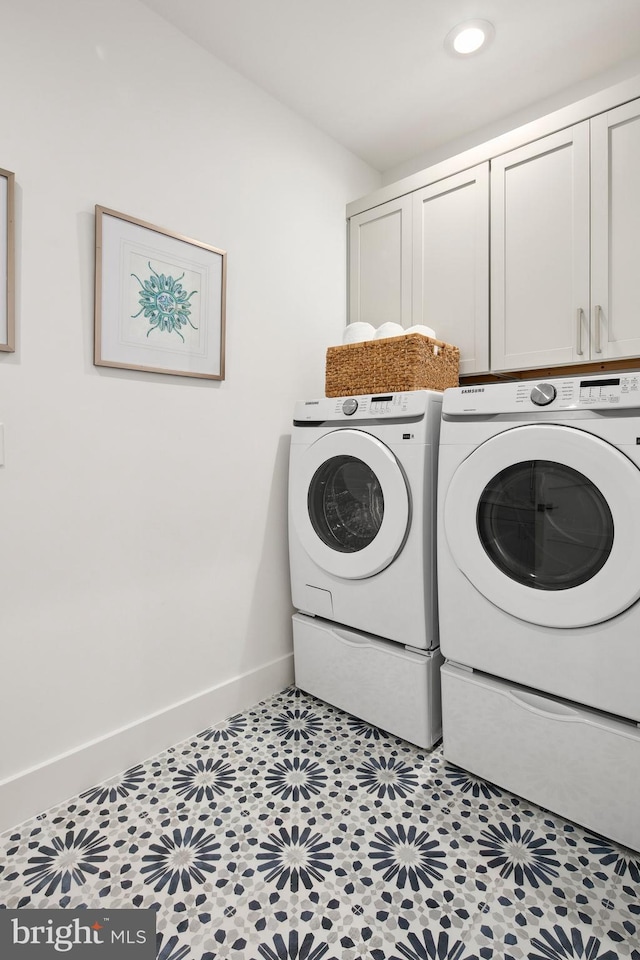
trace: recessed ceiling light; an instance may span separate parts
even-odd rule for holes
[[[462,57],[474,54],[487,47],[494,35],[495,31],[493,26],[489,21],[477,19],[464,22],[453,28],[447,35],[444,42],[445,47],[452,55]]]

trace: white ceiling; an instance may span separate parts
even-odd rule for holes
[[[478,130],[640,56],[640,0],[321,0],[141,0],[149,7],[207,50],[316,125],[381,172]],[[483,18],[495,24],[495,39],[485,52],[465,60],[449,56],[442,45],[445,36],[459,21]]]

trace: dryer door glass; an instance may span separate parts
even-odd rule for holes
[[[511,465],[496,475],[483,490],[477,509],[477,530],[484,549],[500,570],[515,581],[540,590],[562,590],[575,587],[591,579],[604,566],[613,546],[614,528],[612,514],[601,492],[587,477],[566,465],[546,460],[529,460]]]
[[[354,553],[367,547],[378,534],[384,516],[384,500],[380,482],[371,468],[361,460],[347,455],[341,455],[327,460],[315,473],[309,486],[308,497],[309,516],[314,529],[323,542],[340,553]]]

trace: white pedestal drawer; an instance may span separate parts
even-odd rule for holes
[[[446,759],[483,778],[635,850],[640,850],[640,729],[633,723],[545,696],[525,688],[445,662],[441,671],[443,719],[443,752]]]
[[[433,651],[415,652],[395,643],[344,627],[329,621],[297,613],[293,617],[295,682],[301,689],[370,723],[423,748],[430,748],[441,737],[441,720],[439,670],[442,659],[439,649]]]

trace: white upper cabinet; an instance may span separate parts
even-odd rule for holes
[[[460,348],[460,374],[484,373],[489,369],[489,340],[488,336],[489,308],[489,164],[483,163],[471,169],[437,182],[413,193],[413,300],[412,323],[425,324],[435,330],[437,337]]]
[[[640,357],[640,288],[636,263],[640,237],[640,101],[635,101],[496,158],[491,164],[491,369],[502,371]]]
[[[640,362],[640,85],[639,76],[478,146],[348,205],[349,227],[349,320],[365,320],[376,326],[389,319],[407,327],[421,323],[433,328],[440,339],[460,347],[460,375],[467,376],[629,360]]]
[[[640,272],[638,268],[638,252],[640,248],[640,101],[637,100],[594,118],[591,122],[592,165],[591,170],[591,218],[592,290],[591,311],[592,359],[608,359],[640,357]]]
[[[377,326],[386,321],[394,321],[406,328],[419,323],[433,328],[438,338],[458,346],[461,352],[460,375],[486,372],[488,368],[488,306],[489,286],[488,231],[489,201],[489,165],[485,162],[473,169],[451,176],[411,194],[352,217],[349,222],[349,321],[365,321]]]
[[[404,196],[376,207],[351,218],[349,224],[349,322],[364,321],[377,327],[388,320],[406,326],[411,325],[411,196]]]
[[[589,361],[589,122],[585,121],[567,130],[546,137],[497,158],[491,165],[491,366],[495,371],[523,369]]]

